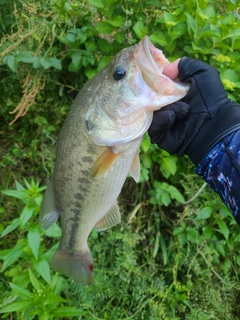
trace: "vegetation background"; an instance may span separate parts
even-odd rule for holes
[[[83,84],[102,68],[122,48],[135,44],[145,35],[149,35],[152,42],[163,50],[169,61],[185,55],[206,61],[218,69],[225,87],[232,99],[240,101],[240,17],[238,0],[150,0],[146,1],[130,0],[0,0],[0,178],[0,212],[1,216],[0,227],[0,310],[2,319],[150,319],[223,320],[240,318],[240,285],[239,281],[240,263],[240,237],[239,228],[217,195],[213,193],[195,173],[193,166],[187,158],[179,158],[160,150],[145,137],[141,152],[141,180],[137,185],[131,178],[127,179],[119,200],[122,213],[122,223],[106,232],[97,233],[93,231],[89,242],[95,261],[95,283],[87,288],[78,286],[70,279],[49,269],[49,261],[58,244],[61,232],[57,223],[45,232],[40,226],[38,215],[43,192],[53,169],[57,136],[71,104]]]

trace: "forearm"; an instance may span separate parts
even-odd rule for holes
[[[240,225],[240,130],[239,130],[227,136],[212,149],[202,160],[198,165],[196,170],[197,174],[204,178],[209,185],[221,198],[228,208],[239,225]]]

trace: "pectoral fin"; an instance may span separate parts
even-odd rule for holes
[[[137,152],[134,158],[130,169],[130,173],[133,178],[137,183],[140,177],[140,165],[139,152]]]
[[[94,178],[103,174],[107,171],[112,164],[120,155],[121,154],[115,154],[112,150],[112,148],[108,148],[100,157],[94,164],[91,171],[90,176],[92,178]]]
[[[98,221],[94,227],[97,231],[100,231],[105,230],[112,227],[117,224],[121,221],[121,217],[118,205],[115,203],[102,219]]]
[[[45,192],[41,206],[40,212],[40,216],[42,227],[45,229],[49,228],[54,222],[56,222],[59,216],[59,214],[55,208],[54,193],[52,181],[50,181]]]

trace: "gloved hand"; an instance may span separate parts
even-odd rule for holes
[[[180,101],[154,112],[153,120],[148,132],[152,143],[156,143],[159,147],[171,153],[176,153],[179,155],[187,154],[196,166],[210,149],[225,136],[240,128],[240,105],[230,100],[222,84],[218,73],[216,69],[200,61],[185,57],[180,60],[178,67],[179,73],[178,77],[181,82],[190,82],[190,88],[188,94]],[[175,117],[172,123],[165,128],[162,124],[162,114],[166,109],[175,113]]]
[[[171,153],[177,153],[177,147],[184,143],[185,135],[181,134],[184,130],[185,126],[185,122],[184,117],[185,119],[188,113],[189,113],[190,107],[186,102],[178,101],[174,103],[166,106],[154,112],[153,120],[149,129],[148,132],[152,143],[157,143],[160,148],[165,150]]]

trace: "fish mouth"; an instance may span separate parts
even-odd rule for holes
[[[167,98],[165,103],[162,99],[162,103],[161,107],[173,102],[179,100],[185,96],[189,88],[190,87],[186,84],[181,83],[177,80],[172,80],[167,76],[163,74],[163,67],[168,64],[170,64],[169,60],[165,57],[162,51],[154,46],[147,35],[136,45],[134,56],[142,73],[142,76],[147,85],[159,96]],[[152,110],[156,110],[156,108],[152,108]]]
[[[151,42],[148,36],[145,36],[140,43],[142,42],[143,48],[143,50],[148,59],[149,59],[154,70],[156,70],[156,68],[163,68],[163,66],[170,63],[166,58],[162,52],[162,51],[156,48]]]
[[[137,45],[134,55],[139,67],[141,70],[143,78],[149,87],[154,91],[159,93],[159,86],[156,87],[156,83],[159,78],[164,79],[170,79],[162,73],[163,69],[163,66],[170,63],[165,57],[161,50],[156,48],[151,42],[148,36],[145,36]]]

